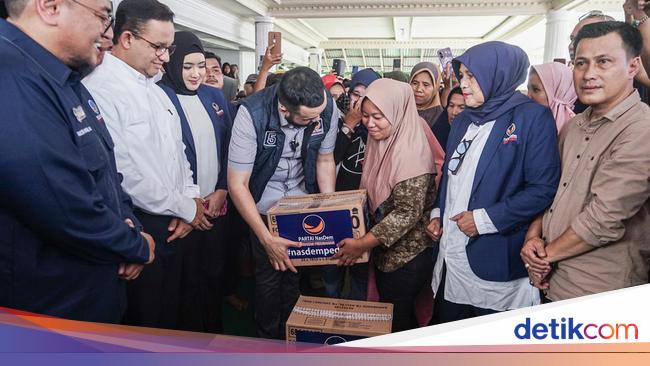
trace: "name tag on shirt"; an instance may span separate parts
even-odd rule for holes
[[[76,132],[77,136],[80,137],[81,137],[88,133],[93,131],[91,127],[89,126],[84,128],[83,128],[77,131]]]

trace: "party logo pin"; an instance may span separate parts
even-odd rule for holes
[[[95,114],[99,114],[100,112],[95,102],[91,99],[87,101],[89,106]]]
[[[324,132],[322,122],[323,121],[319,120],[314,122],[314,127],[313,131],[311,135],[314,136],[322,135]]]
[[[506,145],[512,142],[517,142],[518,137],[517,136],[514,132],[516,131],[516,124],[512,123],[508,128],[506,132],[506,136],[503,140],[503,144]]]
[[[217,103],[212,103],[212,106],[216,113],[218,117],[223,117],[224,113],[224,112],[219,106]]]

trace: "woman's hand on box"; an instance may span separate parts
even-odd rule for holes
[[[378,239],[370,232],[358,239],[348,238],[343,240],[337,244],[339,250],[331,259],[339,259],[338,266],[349,266],[354,265],[363,254],[380,244]]]

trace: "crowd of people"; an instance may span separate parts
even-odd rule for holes
[[[189,31],[174,31],[174,12],[156,0],[123,0],[113,14],[110,0],[3,0],[8,19],[0,19],[0,247],[0,306],[78,320],[217,333],[223,332],[222,301],[247,306],[235,293],[243,262],[250,261],[255,283],[254,312],[259,337],[283,339],[287,319],[306,283],[321,282],[324,296],[393,303],[393,331],[400,331],[648,283],[650,264],[650,108],[648,102],[650,55],[650,18],[644,1],[626,0],[624,23],[595,10],[581,17],[570,37],[571,61],[532,65],[521,48],[497,40],[475,45],[443,67],[422,61],[408,75],[363,69],[348,79],[333,73],[322,76],[305,66],[274,74],[269,71],[283,59],[268,47],[258,74],[248,75],[241,93],[238,67],[205,50],[200,39]],[[267,225],[267,211],[284,196],[366,189],[370,222],[366,235],[338,242],[337,266],[294,267],[287,250],[301,244],[271,234]],[[371,253],[370,263],[356,263],[366,251]],[[527,80],[527,93],[518,90]]]

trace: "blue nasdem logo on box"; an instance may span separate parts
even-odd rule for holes
[[[301,248],[289,248],[289,257],[292,259],[325,258],[333,256],[338,250],[337,243],[344,239],[353,237],[353,227],[351,215],[349,210],[336,210],[316,213],[305,213],[281,215],[276,216],[277,227],[279,235],[284,238],[304,244]]]
[[[343,343],[361,339],[368,338],[363,336],[347,335],[328,333],[318,331],[306,330],[298,329],[300,330],[296,330],[296,341],[301,342],[323,344],[331,345]]]

